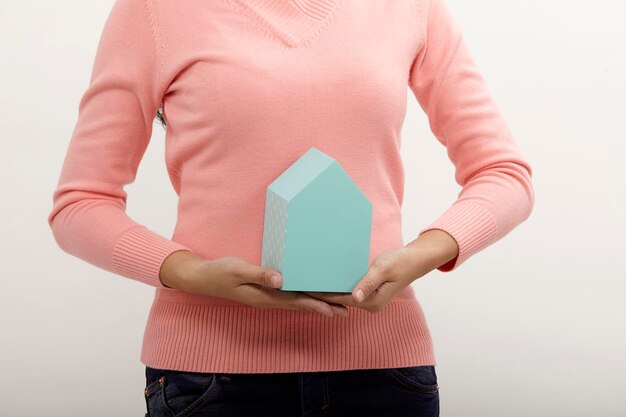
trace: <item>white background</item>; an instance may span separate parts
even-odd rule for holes
[[[449,0],[449,5],[460,21],[473,54],[521,149],[533,167],[536,202],[532,216],[503,239],[472,257],[453,273],[432,272],[412,284],[427,316],[435,344],[442,413],[446,417],[513,417],[522,416],[613,417],[626,416],[626,244],[626,168],[626,46],[626,3],[622,0],[567,1],[529,0],[522,2]],[[154,289],[94,267],[59,250],[46,222],[64,154],[77,116],[78,100],[86,87],[99,35],[113,1],[0,1],[0,116],[3,150],[0,154],[2,205],[0,321],[0,416],[144,416],[144,368],[139,359],[142,335]],[[459,190],[444,149],[429,131],[426,117],[409,91],[409,108],[402,134],[406,176],[404,215],[405,243],[415,238],[420,228],[434,220],[453,202]],[[163,163],[163,130],[156,124],[153,140],[142,162],[136,182],[128,187],[128,215],[167,237],[174,228],[176,202]]]

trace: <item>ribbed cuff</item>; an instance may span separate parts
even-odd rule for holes
[[[192,251],[187,246],[165,238],[155,233],[143,226],[130,229],[119,239],[114,248],[112,255],[112,262],[115,272],[126,277],[138,280],[155,287],[168,288],[160,281],[159,276],[161,267],[165,259],[173,252],[179,250],[185,250]]]
[[[466,200],[462,200],[455,203],[435,221],[419,232],[419,236],[429,230],[436,229],[443,230],[452,236],[456,241],[459,246],[459,254],[453,259],[438,267],[438,271],[449,272],[456,269],[474,254],[488,246],[494,241],[496,234],[496,223],[493,214],[483,206],[477,203]]]

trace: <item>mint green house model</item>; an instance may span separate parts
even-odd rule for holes
[[[267,187],[266,196],[261,266],[272,268],[282,273],[283,279],[282,291],[350,292],[368,270],[372,216],[372,204],[336,160],[312,146]]]

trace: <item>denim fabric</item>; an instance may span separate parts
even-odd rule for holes
[[[157,369],[146,367],[146,385],[144,394],[147,408],[146,417],[218,416],[223,417],[265,416],[280,417],[367,417],[371,416],[400,417],[439,417],[439,388],[434,366],[414,366],[410,367],[314,372],[261,374],[203,373]]]

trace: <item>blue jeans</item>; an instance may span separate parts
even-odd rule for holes
[[[401,417],[439,417],[439,388],[434,366],[413,366],[411,367],[313,372],[279,373],[252,373],[244,374],[222,373],[203,373],[158,369],[146,367],[146,377],[145,398],[147,410],[146,417],[218,416],[223,417],[265,416],[280,417],[366,417],[370,416]]]

